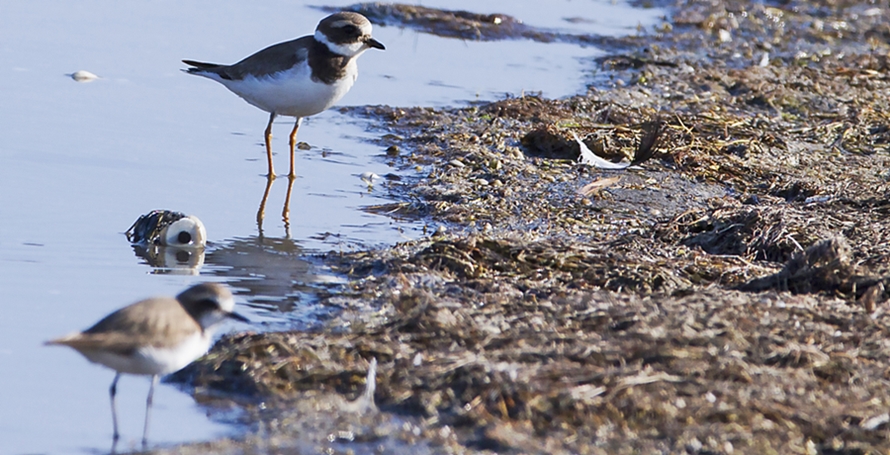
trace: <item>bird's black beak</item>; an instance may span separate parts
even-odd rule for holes
[[[377,49],[384,50],[385,50],[385,46],[374,38],[370,38],[364,43],[369,47]]]
[[[242,322],[249,323],[250,321],[246,318],[243,316],[239,314],[234,312],[226,313],[226,317]]]

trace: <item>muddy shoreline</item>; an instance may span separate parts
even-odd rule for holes
[[[890,35],[890,5],[885,1],[862,3],[826,0],[815,2],[674,2],[669,20],[650,32],[617,40],[593,70],[604,83],[579,96],[556,100],[528,96],[457,109],[370,107],[347,109],[353,115],[372,117],[380,126],[380,142],[403,166],[421,166],[426,176],[418,182],[391,182],[402,201],[371,209],[401,217],[419,217],[443,227],[426,238],[381,250],[324,256],[330,266],[349,277],[349,283],[321,301],[343,311],[318,332],[231,334],[175,379],[195,387],[197,398],[236,402],[251,430],[244,438],[160,450],[182,453],[251,453],[264,450],[316,453],[867,453],[890,451],[890,350],[887,302],[890,273],[890,119],[887,39]],[[618,172],[577,165],[577,134],[591,151],[613,161],[632,159],[646,128],[653,120],[664,125],[651,159]],[[350,412],[348,402],[362,392],[370,358],[379,361],[374,411]]]

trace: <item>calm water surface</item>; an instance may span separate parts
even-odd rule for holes
[[[400,222],[361,211],[361,207],[388,201],[386,184],[378,181],[371,189],[357,177],[363,172],[394,173],[380,147],[366,141],[379,136],[367,123],[330,110],[305,122],[299,137],[313,148],[298,152],[298,178],[294,184],[288,225],[281,218],[288,180],[279,178],[270,189],[262,231],[255,217],[266,186],[262,132],[268,117],[212,81],[182,74],[180,58],[230,63],[270,44],[308,33],[324,14],[301,2],[161,1],[139,3],[90,0],[74,2],[37,1],[0,3],[0,289],[4,315],[0,320],[0,453],[87,453],[108,451],[112,440],[107,390],[114,373],[88,362],[70,349],[42,347],[43,341],[89,325],[120,306],[151,295],[173,294],[201,280],[225,281],[235,287],[240,311],[255,321],[252,325],[230,325],[226,330],[298,328],[324,317],[325,310],[313,307],[312,288],[339,281],[310,257],[313,251],[345,251],[423,236],[421,222]],[[360,60],[361,77],[341,105],[445,106],[533,91],[555,98],[583,91],[590,62],[598,50],[570,45],[521,42],[481,43],[439,38],[393,27],[375,28],[375,36],[388,47],[385,52],[368,51]],[[524,1],[454,1],[424,1],[422,5],[512,14],[530,24],[577,33],[627,34],[655,22],[663,11],[629,9],[625,4],[594,0]],[[198,276],[181,269],[155,269],[135,255],[122,234],[139,215],[158,208],[179,210],[202,218],[211,241]],[[151,443],[162,445],[209,439],[239,431],[174,387],[164,384],[156,390]],[[118,386],[123,449],[139,441],[148,379],[126,376]],[[275,124],[276,168],[282,172],[288,165],[285,153],[291,120],[285,117]],[[84,69],[102,76],[92,83],[77,83],[63,75]]]

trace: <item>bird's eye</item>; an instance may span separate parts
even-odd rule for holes
[[[219,309],[219,303],[214,299],[210,298],[206,298],[197,302],[195,306],[203,311],[210,311]]]
[[[343,25],[342,29],[344,32],[351,35],[358,34],[359,32],[358,28],[354,25],[348,24],[344,26]]]

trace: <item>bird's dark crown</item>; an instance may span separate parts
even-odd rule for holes
[[[342,44],[362,42],[367,41],[371,36],[371,23],[363,16],[357,13],[347,12],[341,12],[329,16],[323,19],[318,25],[317,30],[325,35],[332,44]]]

